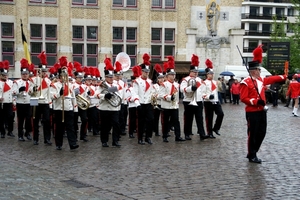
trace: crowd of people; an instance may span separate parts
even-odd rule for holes
[[[188,76],[184,77],[179,84],[176,78],[175,62],[173,56],[168,56],[162,67],[157,63],[153,69],[153,76],[149,78],[150,66],[150,57],[146,52],[143,56],[143,63],[132,68],[132,75],[128,81],[123,79],[122,65],[118,61],[113,65],[110,58],[106,57],[104,61],[105,65],[103,80],[98,69],[93,67],[83,67],[77,62],[68,62],[66,57],[62,56],[53,67],[48,69],[46,55],[44,51],[38,56],[41,60],[37,69],[25,59],[21,59],[21,78],[12,82],[8,77],[9,64],[6,60],[0,63],[1,80],[0,85],[0,126],[1,138],[10,137],[15,137],[13,130],[14,114],[16,110],[17,126],[17,136],[19,141],[32,140],[34,145],[39,145],[39,133],[40,123],[42,123],[44,144],[52,145],[51,136],[54,137],[56,149],[62,150],[64,134],[66,135],[70,149],[79,148],[78,141],[88,142],[87,133],[89,129],[95,135],[99,135],[103,147],[109,147],[109,139],[111,134],[111,145],[115,147],[121,147],[119,140],[123,136],[127,135],[132,139],[137,138],[138,145],[152,144],[152,136],[162,136],[162,142],[169,142],[170,130],[174,130],[175,142],[183,142],[187,140],[191,140],[193,120],[195,119],[199,140],[212,139],[216,138],[214,134],[219,135],[224,116],[221,104],[226,103],[226,84],[223,77],[214,80],[213,64],[208,58],[206,61],[205,80],[198,76],[199,57],[193,54]],[[266,132],[266,113],[264,109],[266,102],[264,93],[266,85],[284,80],[287,76],[274,76],[262,79],[259,73],[259,63],[256,58],[253,62],[249,62],[249,76],[240,82],[233,78],[227,83],[231,94],[229,100],[233,104],[239,104],[240,99],[246,106],[246,119],[248,123],[248,152],[247,157],[250,162],[261,163],[256,155]],[[291,81],[287,96],[291,96],[295,101],[294,115],[297,115],[299,88],[295,81]],[[179,122],[179,93],[183,94],[183,122]],[[81,122],[78,128],[79,117]],[[298,93],[293,91],[298,88]]]

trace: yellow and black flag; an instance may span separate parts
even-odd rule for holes
[[[22,20],[21,21],[21,29],[22,39],[23,47],[25,55],[25,57],[28,61],[29,66],[31,63],[31,59],[30,54],[28,48],[27,41],[25,35],[23,31],[23,27]]]

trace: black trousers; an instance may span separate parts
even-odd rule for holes
[[[220,130],[222,123],[224,115],[222,108],[219,102],[218,102],[215,104],[214,104],[211,102],[204,102],[205,114],[207,133],[208,135],[212,134],[212,131],[215,130]],[[213,120],[214,112],[217,116],[215,122],[213,127]]]
[[[66,129],[67,134],[67,138],[68,140],[69,146],[76,145],[76,138],[74,128],[74,112],[72,111],[64,111],[64,122],[62,122],[62,111],[60,110],[54,110],[55,120],[55,140],[56,146],[62,146],[63,144],[63,136]]]
[[[161,110],[157,109],[153,109],[154,111],[154,117],[153,128],[153,132],[158,133],[159,133],[159,119],[161,114]],[[158,105],[159,108],[162,106]]]
[[[111,129],[113,129],[112,134],[112,138],[113,142],[117,142],[119,140],[119,136],[121,132],[121,131],[119,123],[119,111],[104,111],[100,110],[101,124],[101,131],[100,138],[102,143],[107,143],[109,140],[109,134]]]
[[[265,111],[259,111],[257,112],[246,112],[247,127],[248,141],[248,153],[247,158],[254,158],[260,147],[264,139],[266,134],[267,124],[267,116]]]
[[[128,109],[127,111],[128,105],[122,104],[121,103],[121,108],[119,112],[119,122],[121,130],[121,133],[125,133],[127,121]]]
[[[0,130],[1,134],[5,135],[5,124],[7,124],[8,128],[8,132],[12,132],[13,130],[13,122],[14,120],[13,107],[12,103],[2,103],[4,104],[0,104]]]
[[[239,98],[240,100],[239,94],[232,94],[233,102],[233,104],[239,104]]]
[[[142,104],[137,108],[138,112],[138,129],[137,131],[138,135],[138,139],[141,140],[143,139],[143,134],[145,130],[146,132],[146,138],[150,138],[152,137],[153,121],[154,118],[153,113],[153,107],[150,103],[148,104]]]
[[[163,130],[163,138],[167,138],[168,136],[169,129],[171,125],[175,127],[174,128],[175,137],[178,138],[181,136],[181,132],[179,118],[179,110],[177,109],[164,109],[161,115],[162,115],[163,123],[162,122],[163,126],[162,124]]]
[[[88,122],[88,126],[93,130],[93,135],[97,135],[99,131],[99,119],[98,110],[95,105],[94,107],[91,107],[87,109]]]
[[[74,113],[74,128],[76,132],[77,132],[78,128],[78,118],[79,116],[81,120],[80,133],[80,139],[85,138],[87,135],[87,125],[88,119],[87,114],[87,110],[83,110],[80,108],[78,108],[78,113]],[[77,133],[76,134],[76,139],[77,137]]]
[[[18,137],[23,137],[24,133],[23,134],[24,123],[25,125],[25,135],[27,135],[32,131],[31,116],[31,108],[30,104],[18,104],[18,102],[16,106],[17,108],[17,112],[18,130]]]
[[[197,104],[198,106],[189,105],[190,102],[183,102],[184,108],[184,133],[187,137],[188,136],[192,134],[192,131],[193,119],[195,115],[195,118],[197,127],[197,131],[200,136],[206,135],[205,134],[205,132],[203,122],[203,103],[201,102],[197,102]]]
[[[43,129],[44,139],[44,143],[46,140],[50,140],[51,135],[50,118],[50,109],[49,104],[40,104],[34,108],[35,110],[33,121],[33,127],[34,125],[33,134],[33,138],[35,141],[39,141],[39,124],[41,117],[42,119]]]
[[[134,131],[135,129],[136,131],[137,123],[137,111],[136,107],[131,107],[127,110],[129,110],[129,122],[128,131],[129,135],[133,135]]]

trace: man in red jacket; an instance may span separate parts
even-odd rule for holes
[[[260,69],[259,64],[261,63],[262,57],[258,56],[258,59],[256,56],[257,53],[262,55],[262,50],[260,46],[253,51],[254,56],[253,61],[248,62],[249,74],[250,76],[246,78],[241,82],[240,89],[240,98],[242,102],[246,104],[245,110],[246,112],[246,118],[248,127],[247,131],[248,137],[248,152],[247,157],[249,160],[249,162],[258,163],[262,163],[261,159],[257,158],[256,152],[257,153],[261,145],[266,134],[267,122],[267,116],[264,107],[266,103],[265,92],[265,86],[276,82],[280,82],[286,79],[286,75],[272,76],[264,78],[260,78]]]

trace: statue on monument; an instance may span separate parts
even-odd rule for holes
[[[206,22],[207,28],[209,32],[209,35],[213,37],[216,36],[217,36],[217,28],[220,16],[220,6],[214,1],[216,0],[211,0],[209,4],[206,7],[206,11],[207,15],[206,18]]]

